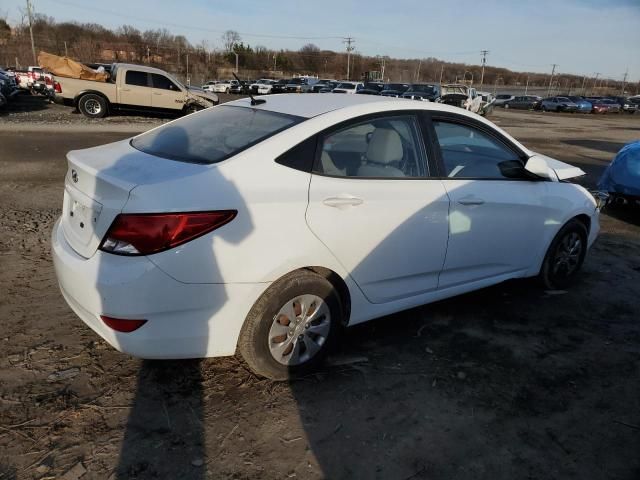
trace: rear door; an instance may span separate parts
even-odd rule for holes
[[[149,108],[152,105],[151,98],[151,85],[148,72],[140,71],[131,69],[126,71],[118,92],[119,96],[118,103],[124,106]]]
[[[152,87],[152,108],[179,110],[183,108],[185,101],[185,94],[178,85],[166,76],[161,74],[151,73]]]
[[[449,227],[448,249],[439,284],[441,289],[506,275],[517,276],[530,268],[532,259],[536,258],[544,238],[544,232],[549,218],[554,218],[547,206],[547,185],[545,181],[529,180],[523,172],[524,160],[521,152],[498,132],[479,122],[455,114],[433,116],[433,131],[444,186],[451,202],[448,219]]]
[[[321,135],[318,141],[318,151],[310,185],[307,222],[312,231],[329,249],[350,274],[368,299],[374,303],[382,303],[413,296],[435,290],[438,285],[438,276],[444,261],[448,232],[447,217],[449,202],[442,183],[438,180],[429,178],[428,157],[417,115],[405,111],[355,119]]]

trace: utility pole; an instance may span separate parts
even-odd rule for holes
[[[525,89],[525,95],[527,95],[528,90],[529,78],[530,78],[528,74],[527,77]]]
[[[29,23],[29,27],[30,33],[31,44],[34,62],[33,65],[37,65],[37,59],[34,40],[33,33],[32,25],[33,21],[32,16],[32,7],[31,2],[30,0],[26,0]]]
[[[190,86],[189,66],[189,55],[187,52],[186,57],[186,72],[187,86]]]
[[[624,95],[624,91],[626,83],[626,81],[628,74],[628,70],[627,68],[623,77],[622,87],[621,91],[621,95]]]
[[[347,62],[347,80],[350,80],[350,60],[351,52],[356,48],[352,45],[356,42],[355,41],[352,37],[344,37],[343,41],[346,45],[346,50],[348,55]]]
[[[484,77],[485,67],[486,61],[486,57],[489,52],[488,50],[481,50],[482,58],[482,70],[481,77],[480,90],[482,90]]]
[[[585,84],[587,76],[585,75],[584,75],[581,88],[582,95],[585,95]]]
[[[444,64],[441,64],[441,69],[439,83],[442,84],[443,73],[444,69]]]
[[[552,64],[552,69],[551,76],[548,89],[547,96],[550,96],[551,89],[553,78],[555,71],[555,70],[558,65],[559,64]]]
[[[422,60],[420,58],[419,64],[417,70],[415,81],[418,82],[419,82],[420,71],[421,67]]]
[[[67,44],[67,43],[65,40],[64,42],[65,56],[68,57]]]
[[[598,77],[600,74],[600,72],[596,72],[595,75],[594,84],[592,88],[591,94],[593,95],[594,92],[597,84]]]
[[[147,63],[150,64],[150,50],[148,46],[146,47],[147,51]]]

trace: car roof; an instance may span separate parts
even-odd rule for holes
[[[451,112],[463,115],[469,115],[466,110],[443,104],[428,102],[416,102],[412,100],[400,99],[370,95],[354,95],[332,94],[307,95],[291,94],[277,94],[260,97],[267,102],[251,107],[250,99],[245,98],[226,103],[225,105],[248,107],[307,118],[315,117],[330,112],[343,109],[356,109],[360,106],[366,106],[372,104],[378,104],[379,111],[385,111],[411,109],[437,110]]]

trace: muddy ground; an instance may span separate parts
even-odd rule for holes
[[[275,383],[255,377],[235,358],[164,362],[140,361],[114,351],[73,315],[58,292],[49,254],[49,234],[60,210],[66,151],[121,139],[165,121],[117,116],[106,122],[87,122],[62,107],[38,104],[39,99],[26,98],[32,104],[0,117],[0,479],[319,479],[640,479],[640,213],[636,210],[614,210],[602,216],[602,234],[587,259],[581,280],[567,292],[544,292],[532,281],[513,281],[464,296],[390,316],[349,330],[331,364],[316,374],[290,383]],[[603,117],[498,111],[491,118],[530,147],[585,168],[589,175],[584,181],[591,185],[622,144],[640,137],[640,115]]]

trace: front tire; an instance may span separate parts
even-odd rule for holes
[[[587,229],[583,223],[575,219],[573,219],[563,226],[553,239],[545,256],[539,276],[539,278],[547,289],[563,289],[570,285],[576,277],[584,261],[587,249],[587,244],[588,234]]]
[[[107,115],[107,102],[104,97],[96,94],[85,94],[79,99],[78,106],[79,111],[88,118],[102,118]]]
[[[257,374],[273,380],[284,380],[307,372],[318,366],[324,359],[337,338],[342,327],[342,310],[339,296],[332,284],[325,278],[310,271],[302,270],[290,274],[277,281],[256,301],[248,315],[240,335],[238,346],[241,355],[252,370]]]

